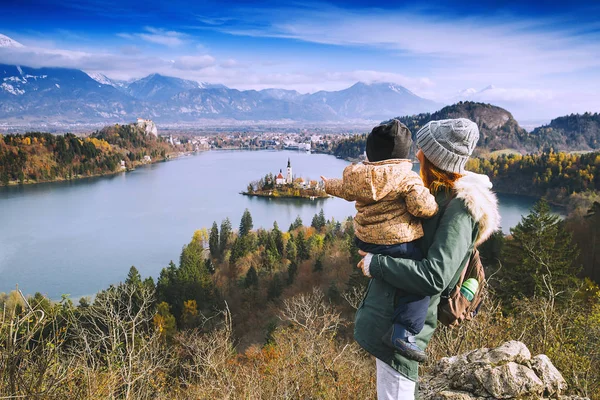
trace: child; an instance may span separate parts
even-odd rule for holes
[[[353,164],[345,168],[342,179],[327,179],[323,177],[326,192],[331,195],[356,202],[357,213],[354,220],[357,247],[366,252],[420,260],[422,255],[415,241],[423,236],[422,226],[419,218],[428,218],[436,214],[438,208],[435,199],[425,187],[419,175],[412,170],[412,163],[408,158],[412,143],[411,134],[408,128],[396,119],[375,127],[367,137],[366,148],[367,161],[359,164]],[[422,362],[426,360],[425,352],[416,345],[414,336],[422,330],[429,303],[429,297],[420,296],[402,293],[395,304],[393,325],[383,338],[384,342],[407,358]]]

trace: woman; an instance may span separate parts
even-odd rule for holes
[[[466,172],[464,167],[479,138],[478,126],[467,118],[431,121],[416,133],[422,180],[435,197],[440,209],[437,215],[423,222],[424,235],[421,245],[425,258],[419,261],[359,252],[363,257],[358,265],[366,276],[371,277],[364,299],[356,313],[354,338],[363,348],[376,357],[378,399],[413,399],[418,375],[418,363],[404,358],[382,342],[382,337],[388,328],[395,306],[395,290],[431,297],[424,327],[416,337],[416,345],[425,349],[437,325],[437,308],[441,293],[446,289],[454,286],[474,247],[484,242],[499,226],[499,217],[496,197],[490,190],[492,186],[487,176]]]

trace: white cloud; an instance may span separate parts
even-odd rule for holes
[[[236,68],[243,67],[237,60],[233,59],[227,59],[220,64],[221,67],[226,68]]]
[[[174,60],[173,67],[177,69],[184,70],[200,70],[205,68],[211,66],[215,65],[215,58],[209,55],[201,55],[199,56],[183,56],[178,58]]]
[[[261,15],[246,25],[211,27],[234,35],[286,38],[315,43],[351,47],[377,49],[404,60],[411,66],[418,65],[427,70],[431,79],[456,84],[449,92],[440,94],[446,96],[467,85],[480,85],[493,80],[509,85],[511,80],[523,82],[528,79],[535,79],[600,67],[600,33],[584,23],[548,19],[522,20],[507,15],[503,19],[488,16],[444,18],[434,13],[423,15],[413,12],[372,9],[363,9],[355,12],[333,7],[321,7],[312,9],[274,10],[269,15]]]
[[[180,32],[172,31],[168,31],[161,29],[150,27],[144,27],[145,32],[139,33],[118,33],[117,36],[129,40],[133,40],[138,38],[151,43],[163,45],[169,47],[177,47],[184,44],[186,35]]]

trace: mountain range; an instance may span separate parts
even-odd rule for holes
[[[321,121],[380,120],[397,114],[405,115],[433,111],[440,108],[440,104],[420,97],[400,85],[389,83],[358,83],[346,89],[338,91],[321,91],[310,94],[302,94],[296,91],[280,89],[248,90],[242,91],[217,84],[204,83],[156,74],[132,81],[113,80],[100,73],[87,73],[78,69],[55,68],[35,68],[13,65],[0,64],[0,123],[19,123],[111,123],[131,120],[137,117],[149,118],[159,123],[188,122],[205,119]]]

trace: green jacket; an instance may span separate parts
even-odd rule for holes
[[[418,380],[418,363],[407,359],[396,353],[382,342],[382,337],[391,324],[396,298],[396,289],[410,293],[431,296],[424,328],[417,336],[417,344],[424,349],[430,340],[437,325],[437,308],[441,294],[446,288],[454,286],[475,245],[482,243],[499,227],[499,219],[496,196],[491,192],[491,184],[486,176],[469,173],[455,183],[456,197],[448,202],[449,193],[440,192],[436,197],[440,209],[446,206],[446,210],[423,222],[424,235],[421,245],[426,257],[420,261],[377,255],[373,256],[369,268],[372,278],[369,282],[365,296],[356,313],[354,338],[367,351],[413,381]]]

